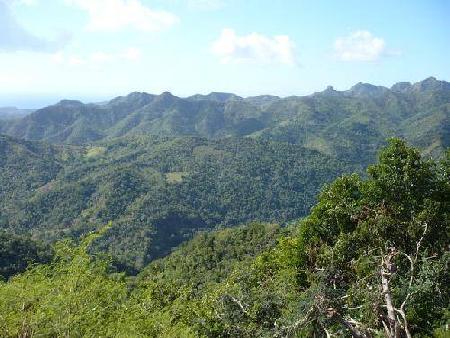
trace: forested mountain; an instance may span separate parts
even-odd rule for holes
[[[264,96],[244,98],[229,93],[216,93],[180,98],[166,92],[160,95],[152,95],[144,93],[133,93],[123,97],[118,97],[104,104],[84,104],[78,101],[64,100],[55,105],[41,109],[18,121],[0,122],[0,132],[29,140],[46,140],[51,142],[78,144],[127,135],[148,134],[170,136],[198,136],[210,138],[220,138],[232,136],[249,136],[294,143],[332,155],[357,161],[363,166],[373,161],[377,150],[388,136],[401,136],[430,154],[437,155],[450,145],[449,117],[450,99],[450,83],[429,78],[415,84],[398,83],[389,88],[360,83],[345,91],[335,91],[332,87],[309,96],[280,98],[275,96]]]
[[[450,83],[430,78],[416,84],[396,83],[391,89],[360,83],[346,91],[338,92],[329,87],[325,91],[308,96],[281,98],[269,95],[244,98],[228,93],[216,93],[179,98],[167,93],[159,95],[135,93],[100,104],[84,104],[78,101],[64,100],[55,105],[41,109],[19,120],[0,122],[3,131],[16,137],[0,136],[0,227],[18,234],[30,233],[36,238],[52,241],[65,236],[75,238],[112,220],[113,228],[94,248],[108,251],[113,255],[117,266],[130,272],[167,253],[199,230],[230,226],[255,220],[283,223],[307,215],[321,186],[345,172],[358,171],[373,159],[374,155],[389,134],[400,134],[421,148],[424,154],[440,156],[444,147],[449,145],[449,131]]]
[[[6,337],[50,336],[153,337],[399,337],[448,337],[450,293],[449,285],[450,175],[450,151],[440,162],[424,160],[416,149],[395,138],[380,154],[378,163],[368,168],[366,179],[356,174],[342,176],[324,188],[310,214],[287,228],[255,222],[245,226],[199,234],[165,258],[152,262],[137,278],[129,279],[112,271],[109,260],[101,255],[87,255],[88,247],[114,229],[109,226],[84,238],[78,246],[68,240],[55,244],[55,256],[51,263],[36,266],[6,282],[0,282],[0,332]]]
[[[20,140],[4,136],[0,140],[0,227],[16,233],[31,233],[34,237],[49,241],[68,236],[75,238],[108,222],[113,221],[112,229],[97,243],[96,248],[109,251],[120,267],[139,268],[152,259],[163,256],[197,231],[239,224],[254,220],[286,222],[306,215],[315,200],[315,196],[323,184],[352,169],[352,165],[315,151],[291,144],[252,139],[232,138],[213,140],[192,137],[174,138],[143,136],[125,137],[90,145],[77,146],[57,145]]]
[[[281,98],[270,95],[244,98],[225,92],[181,98],[165,93],[158,95],[135,93],[97,105],[65,100],[15,120],[0,120],[0,152],[0,336],[12,337],[53,336],[220,337],[378,337],[384,333],[390,337],[446,337],[449,319],[449,287],[450,153],[443,150],[450,145],[449,127],[450,83],[430,78],[416,84],[398,83],[389,89],[360,83],[346,91],[327,90],[309,96]],[[379,156],[379,162],[363,171],[391,135],[400,135],[419,148],[409,148],[401,139],[392,139]]]

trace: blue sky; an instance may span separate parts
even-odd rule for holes
[[[87,101],[101,100],[133,91],[144,91],[155,93],[170,91],[180,96],[217,91],[233,92],[243,96],[263,94],[287,95],[303,95],[322,90],[329,84],[342,91],[360,81],[389,86],[398,81],[419,81],[429,76],[450,80],[450,1],[438,0],[357,1],[247,0],[0,0],[0,105],[16,105],[24,108],[43,105],[65,98],[75,98]]]

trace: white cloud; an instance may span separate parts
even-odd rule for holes
[[[64,55],[62,52],[57,52],[51,56],[51,59],[54,63],[59,64],[63,64],[65,60]]]
[[[34,77],[29,74],[19,74],[16,72],[6,73],[2,72],[0,75],[0,88],[4,87],[4,90],[11,89],[9,88],[14,87],[23,88],[24,85],[28,85],[33,83],[34,79]]]
[[[67,63],[72,66],[77,66],[86,64],[86,60],[76,55],[72,55],[74,56],[69,56],[67,60]]]
[[[63,65],[77,66],[84,65],[87,63],[87,59],[83,58],[78,55],[69,55],[60,51],[51,55],[50,60],[56,64]]]
[[[17,21],[12,10],[11,5],[19,3],[15,1],[0,0],[0,52],[32,51],[35,52],[53,52],[66,44],[69,39],[69,36],[61,35],[57,40],[51,40],[37,36],[32,32],[23,27],[21,23]]]
[[[385,41],[381,38],[373,36],[369,31],[361,30],[352,33],[345,37],[341,37],[337,38],[334,44],[334,47],[337,58],[343,61],[376,61],[386,54],[386,46]]]
[[[92,53],[88,59],[94,63],[105,63],[110,61],[114,59],[114,55],[107,53],[99,51]]]
[[[121,58],[131,61],[136,61],[140,59],[142,55],[141,51],[137,48],[131,47],[130,49],[129,47],[126,51],[121,54]]]
[[[0,0],[0,2],[2,1],[7,4],[17,6],[22,6],[20,5],[29,6],[34,6],[38,4],[38,0]]]
[[[160,10],[155,10],[145,6],[138,0],[66,0],[67,3],[78,7],[88,12],[90,19],[87,28],[92,31],[108,31],[112,32],[127,28],[132,28],[136,30],[147,32],[153,32],[162,30],[176,24],[179,20],[175,15],[169,12]]]
[[[268,37],[257,33],[252,33],[245,36],[240,36],[236,35],[235,31],[231,29],[224,29],[218,39],[212,44],[212,52],[219,57],[223,63],[247,63],[270,64],[278,63],[292,65],[296,63],[294,52],[294,44],[287,35],[281,35],[272,37]]]

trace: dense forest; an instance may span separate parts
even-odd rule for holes
[[[131,271],[141,268],[151,260],[162,256],[198,231],[235,225],[255,220],[285,223],[306,215],[313,204],[320,186],[352,168],[350,164],[301,146],[260,140],[232,138],[215,141],[192,137],[176,138],[138,136],[117,139],[92,146],[76,146],[54,145],[0,137],[1,171],[0,227],[18,234],[31,233],[34,238],[50,241],[64,237],[76,238],[108,222],[113,221],[113,227],[94,248],[109,251],[113,256],[118,267]]]
[[[134,93],[102,103],[89,104],[68,100],[31,112],[0,118],[0,337],[383,337],[448,337],[450,321],[449,295],[450,173],[450,83],[432,78],[413,84],[400,82],[389,88],[360,83],[343,92],[330,88],[308,96],[279,98],[275,96],[241,97],[223,92],[180,98],[166,92],[160,95]]]
[[[363,172],[363,168],[374,160],[375,154],[388,136],[402,136],[420,148],[424,155],[439,158],[449,143],[449,111],[450,83],[429,78],[416,84],[398,83],[388,88],[359,83],[346,91],[336,91],[331,88],[309,96],[284,98],[265,96],[243,98],[233,94],[217,93],[181,98],[165,93],[158,95],[135,93],[99,104],[84,104],[76,101],[64,100],[55,105],[38,110],[20,119],[0,121],[0,131],[14,136],[0,136],[0,228],[18,235],[28,235],[48,243],[64,237],[75,239],[109,221],[113,221],[113,228],[91,250],[109,252],[120,270],[135,273],[155,258],[162,257],[199,230],[231,226],[255,220],[284,224],[307,215],[321,186],[344,173]]]
[[[124,273],[117,273],[110,256],[103,254],[89,254],[91,248],[115,228],[111,223],[85,236],[79,243],[68,240],[58,241],[49,252],[52,261],[37,263],[6,281],[0,283],[0,330],[5,337],[53,336],[202,337],[380,337],[447,337],[450,317],[449,300],[450,292],[448,238],[450,227],[450,151],[439,161],[423,158],[417,149],[408,146],[400,139],[392,139],[380,154],[378,162],[370,166],[364,175],[353,174],[343,175],[324,187],[309,215],[284,227],[271,223],[253,222],[243,226],[200,233],[167,256],[153,261],[137,277],[129,277]],[[19,245],[10,245],[10,250],[22,250]]]

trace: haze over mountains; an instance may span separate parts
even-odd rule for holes
[[[135,92],[102,104],[84,104],[78,101],[63,100],[56,104],[39,110],[19,120],[0,122],[0,132],[12,136],[29,140],[42,140],[57,143],[79,144],[125,136],[143,134],[170,136],[197,136],[211,138],[220,138],[234,136],[256,137],[299,144],[335,156],[351,158],[357,155],[363,166],[373,159],[377,149],[388,136],[400,136],[421,148],[427,154],[437,155],[450,143],[449,120],[449,109],[450,83],[430,77],[415,84],[400,82],[389,88],[360,83],[345,91],[336,91],[331,87],[308,96],[280,98],[276,96],[261,96],[244,98],[228,93],[214,93],[181,98],[166,92],[160,95]]]
[[[0,107],[0,120],[3,119],[15,119],[23,117],[30,113],[34,111],[33,109],[20,109],[16,107],[9,106],[7,107]]]

